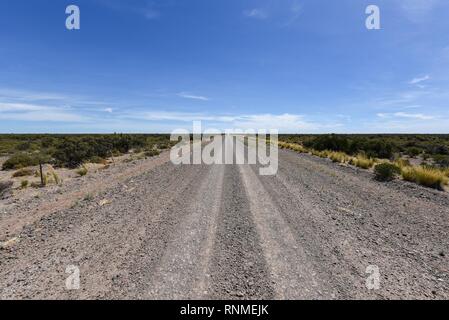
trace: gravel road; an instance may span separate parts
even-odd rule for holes
[[[384,183],[374,181],[369,172],[335,164],[327,160],[283,150],[279,152],[279,172],[274,176],[260,176],[257,165],[174,165],[167,161],[151,159],[137,174],[124,176],[116,181],[110,180],[93,197],[86,197],[68,206],[67,200],[51,198],[51,210],[32,218],[39,210],[30,203],[17,217],[0,250],[0,299],[413,299],[449,299],[449,197],[447,193],[435,191],[400,181]],[[67,266],[76,266],[80,272],[80,289],[71,291],[66,288]],[[366,283],[373,266],[379,270],[379,289],[368,289]],[[0,227],[6,220],[10,224],[13,214],[9,212],[0,216]]]

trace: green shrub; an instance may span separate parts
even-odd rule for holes
[[[437,154],[439,155],[435,155],[432,157],[436,165],[437,165],[442,168],[449,168],[449,156],[447,155],[443,155]]]
[[[25,153],[16,153],[3,163],[2,168],[4,170],[20,169],[26,167],[34,166],[39,164],[39,160],[38,157]]]
[[[92,156],[94,157],[90,158],[90,162],[92,163],[105,165],[107,164],[107,160],[101,157],[97,156]]]
[[[401,173],[401,169],[397,166],[393,164],[389,163],[383,163],[375,166],[374,171],[375,176],[376,180],[383,181],[390,181],[394,179],[395,177]]]
[[[29,183],[29,182],[28,180],[24,180],[22,181],[21,182],[21,187],[22,189],[26,189],[28,187]]]
[[[86,176],[88,172],[88,169],[84,166],[83,166],[77,170],[76,171],[77,174],[82,177],[82,176]]]
[[[391,158],[395,149],[395,145],[385,137],[353,135],[340,135],[332,134],[330,135],[324,135],[308,136],[302,139],[304,147],[315,149],[319,151],[329,150],[332,151],[338,151],[353,155],[362,152],[366,153],[369,157],[378,158]]]
[[[304,143],[305,146],[314,149],[318,151],[330,150],[331,151],[344,151],[348,150],[349,140],[345,137],[341,136],[332,134],[333,135],[320,135],[306,141]]]
[[[415,157],[421,154],[422,152],[422,150],[416,147],[411,147],[406,150],[406,154],[412,157]]]
[[[432,152],[433,154],[448,155],[449,155],[449,147],[445,145],[440,145],[433,147]]]
[[[160,155],[161,152],[158,150],[148,150],[150,151],[146,151],[145,154],[146,157],[152,157]]]
[[[84,201],[89,202],[93,200],[94,199],[94,195],[90,193],[89,193],[85,195],[83,199]]]

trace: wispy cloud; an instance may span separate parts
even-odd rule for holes
[[[286,27],[290,26],[296,22],[301,15],[303,11],[303,7],[302,3],[298,0],[289,0],[285,1],[275,1],[270,3],[263,7],[255,8],[243,11],[243,14],[247,17],[262,20],[270,20],[275,22],[278,27]]]
[[[112,10],[123,12],[127,12],[139,15],[145,18],[145,19],[152,20],[160,17],[161,13],[157,6],[155,2],[151,0],[135,1],[108,0],[97,0],[97,2],[106,7]]]
[[[182,93],[178,93],[178,96],[183,98],[190,99],[205,101],[209,101],[210,100],[209,98],[204,96],[191,94],[186,92],[180,92]]]
[[[80,115],[54,110],[50,110],[46,111],[33,112],[11,113],[0,113],[0,120],[20,121],[33,122],[74,122],[78,123],[80,122],[84,122],[89,119]]]
[[[319,124],[308,121],[306,121],[304,115],[290,114],[287,113],[283,114],[268,114],[262,114],[244,115],[237,118],[234,122],[234,126],[238,128],[248,129],[252,128],[256,129],[260,128],[265,129],[277,129],[281,132],[298,132],[313,131],[318,128]]]
[[[224,116],[209,115],[200,113],[173,112],[155,111],[150,112],[145,112],[141,114],[137,113],[138,114],[131,114],[129,115],[132,119],[133,117],[151,121],[177,121],[181,122],[204,121],[213,121],[228,122],[233,120],[235,118]]]
[[[45,106],[23,103],[8,103],[0,102],[0,111],[3,112],[12,112],[33,111],[40,111],[49,110],[50,108]]]
[[[283,114],[273,114],[269,113],[259,114],[241,114],[239,115],[196,113],[151,111],[151,112],[128,114],[125,118],[132,119],[137,119],[158,122],[190,123],[194,121],[201,121],[209,125],[218,129],[255,129],[277,129],[281,132],[288,133],[311,132],[316,132],[320,130],[331,130],[343,126],[339,121],[328,121],[316,122],[308,120],[302,115],[285,113]]]
[[[77,110],[69,106],[69,101],[74,102],[78,99],[62,94],[11,89],[5,88],[0,88],[0,120],[34,122],[83,122],[88,121],[88,117],[77,112]]]
[[[298,1],[294,0],[291,5],[289,14],[288,15],[288,19],[284,26],[288,26],[292,24],[296,21],[297,21],[301,14],[302,14],[303,8],[302,4]]]
[[[88,119],[84,116],[76,114],[64,108],[58,108],[49,106],[20,103],[0,103],[0,120],[20,121],[35,122],[83,122]]]
[[[435,97],[441,94],[433,90],[422,90],[423,88],[419,89],[414,89],[396,92],[391,93],[386,95],[385,97],[381,97],[374,100],[374,104],[380,107],[386,107],[384,106],[399,108],[408,108],[420,106],[423,99],[426,100],[427,97],[433,96]]]
[[[431,120],[436,118],[433,116],[427,115],[420,113],[409,113],[401,112],[397,112],[395,113],[378,113],[377,116],[381,118],[394,118],[392,117],[401,118],[411,119],[422,120]]]
[[[402,12],[410,21],[415,22],[422,22],[426,20],[431,17],[431,14],[436,7],[444,1],[438,0],[396,0]]]
[[[268,14],[266,10],[267,9],[255,8],[254,9],[246,10],[244,11],[244,15],[251,18],[261,19],[265,19],[268,18]]]
[[[0,88],[0,99],[11,99],[21,101],[58,101],[65,100],[68,98],[66,95],[44,92],[37,92],[33,91],[19,90],[7,88]]]
[[[409,80],[409,84],[418,84],[425,81],[429,80],[432,78],[428,75],[426,75],[422,77],[417,77],[413,79],[410,82]]]

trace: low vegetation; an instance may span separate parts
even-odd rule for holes
[[[280,148],[289,149],[301,153],[306,153],[323,158],[328,158],[336,163],[346,163],[364,169],[370,169],[374,167],[374,174],[376,179],[380,181],[390,181],[397,177],[401,176],[404,180],[412,182],[431,188],[440,190],[444,190],[444,186],[449,184],[449,167],[443,167],[436,163],[432,166],[427,165],[412,165],[409,160],[398,156],[394,160],[385,159],[381,159],[371,157],[363,150],[356,155],[350,155],[341,151],[334,151],[326,149],[322,150],[318,150],[288,141],[279,141]]]
[[[6,155],[10,157],[1,165],[3,170],[15,170],[36,165],[40,162],[44,164],[48,163],[58,167],[76,168],[86,162],[90,162],[106,164],[106,159],[114,156],[118,156],[127,153],[132,150],[162,150],[170,147],[176,142],[171,142],[169,135],[106,134],[105,134],[101,135],[0,135],[0,155]]]
[[[435,168],[426,167],[420,166],[413,166],[415,167],[409,166],[411,167],[404,167],[401,172],[403,179],[407,181],[414,182],[427,187],[434,188],[440,190],[444,190],[444,185],[448,185],[448,179],[444,172]]]
[[[88,172],[88,170],[84,165],[82,166],[78,169],[77,168],[76,172],[80,177],[86,176]]]
[[[35,173],[35,171],[31,169],[25,168],[24,168],[14,172],[15,173],[11,176],[15,178],[20,177],[33,176]]]
[[[89,202],[93,200],[94,199],[94,195],[90,193],[89,193],[85,195],[83,199],[84,201]]]
[[[28,154],[24,152],[18,152],[13,155],[3,163],[2,168],[3,170],[20,169],[26,167],[39,165],[39,160],[35,157],[32,156],[32,154]]]
[[[351,158],[350,163],[351,164],[355,165],[357,167],[364,169],[369,169],[373,167],[376,162],[376,160],[368,157],[365,154],[361,153],[355,157]]]
[[[412,157],[433,158],[438,165],[449,167],[449,135],[423,134],[362,134],[358,135],[352,134],[344,134],[340,135],[332,134],[327,135],[280,135],[279,140],[288,143],[298,144],[307,148],[322,151],[326,150],[343,152],[349,155],[356,155],[361,152],[372,158],[391,159],[397,154]]]
[[[158,150],[149,150],[145,152],[145,156],[148,157],[152,157],[160,155],[160,151]]]
[[[411,166],[410,161],[406,159],[399,158],[395,160],[394,161],[393,163],[401,169],[406,168],[404,167],[409,167]]]
[[[374,172],[376,180],[381,181],[390,181],[396,178],[401,172],[401,168],[393,164],[389,163],[383,163],[376,165],[374,168]]]
[[[22,189],[26,189],[29,185],[29,181],[27,180],[22,180],[21,183],[21,187]]]
[[[348,155],[342,152],[330,152],[328,156],[333,162],[339,163],[343,163],[347,162],[349,158]]]
[[[52,167],[49,173],[48,173],[51,177],[52,178],[52,182],[57,185],[60,185],[62,182],[61,178],[59,176],[53,168]]]

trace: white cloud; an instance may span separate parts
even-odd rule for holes
[[[166,121],[185,123],[196,121],[202,121],[207,125],[219,129],[252,129],[256,130],[261,129],[277,129],[281,132],[287,133],[312,132],[318,132],[320,129],[325,130],[339,128],[342,126],[339,122],[328,122],[330,121],[316,122],[306,120],[303,115],[291,114],[287,113],[281,114],[272,114],[268,113],[262,114],[245,114],[239,115],[198,113],[174,112],[153,111],[151,112],[129,114],[125,117],[131,119],[135,119],[159,122]]]
[[[48,106],[22,103],[8,103],[0,102],[0,120],[20,121],[39,122],[47,121],[50,122],[82,122],[87,120],[86,117],[66,111],[66,108],[60,108]]]
[[[428,19],[431,15],[435,8],[443,2],[440,0],[395,0],[399,5],[402,12],[410,21],[415,22],[422,22]]]
[[[427,115],[420,113],[409,113],[401,112],[397,112],[395,113],[378,113],[377,116],[381,118],[392,118],[394,117],[399,118],[403,118],[421,120],[431,120],[436,118],[433,116]]]
[[[297,2],[296,0],[292,2],[288,16],[287,21],[284,25],[284,26],[288,26],[292,25],[295,21],[297,21],[301,14],[302,14],[303,8],[302,4],[298,1]]]
[[[283,1],[273,1],[266,5],[262,8],[255,8],[243,11],[243,13],[246,17],[261,20],[265,20],[269,19],[270,21],[275,23],[276,26],[281,27],[288,27],[294,24],[299,18],[303,12],[303,6],[301,1],[297,0],[287,0]]]
[[[426,75],[422,77],[417,77],[413,79],[408,83],[410,84],[418,84],[424,81],[430,80],[430,76],[428,75]]]
[[[103,110],[103,111],[109,113],[113,113],[113,109],[111,108],[106,108],[104,109]]]
[[[176,121],[187,122],[198,121],[211,120],[215,120],[216,118],[211,116],[207,116],[199,113],[193,113],[173,112],[155,111],[150,112],[146,112],[142,114],[134,114],[129,117],[136,118],[141,118],[146,120],[155,121]]]
[[[32,102],[41,101],[56,101],[65,100],[69,98],[64,95],[52,93],[40,92],[20,90],[11,89],[7,88],[0,88],[0,98],[4,100],[28,101],[34,101]]]
[[[146,19],[150,20],[157,19],[161,14],[157,7],[158,7],[154,1],[146,0],[137,2],[135,1],[108,0],[107,0],[96,0],[101,4],[106,7],[112,10],[120,12],[129,12],[135,14],[140,15]]]
[[[394,114],[397,117],[409,118],[413,119],[426,120],[430,120],[436,118],[433,116],[427,115],[419,113],[415,114],[408,113],[402,112],[398,112]]]
[[[24,112],[16,113],[18,112],[6,113],[0,113],[0,120],[20,121],[35,122],[83,122],[87,120],[85,117],[78,115],[70,113],[53,110],[46,111],[40,111]]]
[[[251,18],[261,19],[265,19],[268,18],[268,13],[263,9],[258,8],[254,8],[254,9],[244,11],[244,15]]]
[[[48,110],[49,108],[50,107],[40,105],[21,103],[4,103],[0,102],[0,111],[5,112],[27,111],[39,111]]]
[[[243,128],[248,129],[252,128],[256,129],[260,128],[267,129],[277,129],[281,131],[297,131],[313,129],[315,125],[311,123],[305,121],[303,115],[298,115],[285,113],[285,114],[276,115],[274,114],[262,114],[246,115],[238,117],[234,122],[235,126],[239,128]]]
[[[141,12],[146,19],[151,20],[158,18],[160,16],[160,12],[154,9],[150,8],[146,8],[141,11]]]
[[[197,95],[190,94],[185,92],[182,92],[177,95],[183,98],[205,101],[209,101],[210,99],[208,97]]]
[[[373,103],[378,106],[382,107],[387,106],[398,108],[407,108],[411,106],[416,106],[426,102],[429,97],[438,97],[442,94],[433,89],[424,90],[420,89],[414,89],[410,90],[401,92],[396,92],[392,93],[388,96],[374,99]]]

